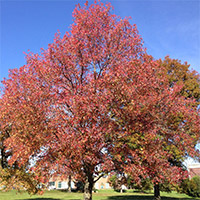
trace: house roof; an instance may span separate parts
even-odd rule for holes
[[[189,166],[188,167],[189,177],[191,178],[195,176],[200,176],[200,164],[193,164]]]

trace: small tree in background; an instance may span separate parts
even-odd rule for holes
[[[111,178],[110,176],[108,181],[110,185],[114,190],[119,191],[120,189],[119,184],[119,180],[117,176],[117,174],[112,175]]]
[[[190,180],[191,179],[186,179],[183,181],[182,182],[178,188],[178,192],[184,193],[190,196],[195,197],[200,197],[200,178],[199,176],[195,176]]]
[[[173,59],[168,56],[166,56],[163,60],[159,59],[158,62],[165,72],[166,75],[169,82],[169,86],[172,87],[176,84],[183,84],[183,86],[180,92],[185,98],[193,98],[197,101],[196,102],[198,106],[200,102],[200,76],[198,72],[194,70],[190,70],[189,68],[190,66],[187,62],[183,63],[181,63],[181,61],[177,59]]]

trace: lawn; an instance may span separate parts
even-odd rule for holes
[[[81,193],[70,193],[59,191],[47,191],[42,195],[34,195],[30,196],[30,195],[24,192],[22,193],[17,193],[16,191],[2,192],[1,190],[0,195],[0,200],[82,200],[83,194]],[[115,192],[112,190],[102,190],[97,193],[93,193],[93,200],[153,200],[153,194],[151,193],[146,194],[142,193],[138,193],[129,191],[129,192],[121,194],[122,193]],[[183,194],[179,194],[175,192],[171,193],[163,193],[165,192],[161,193],[162,199],[163,200],[189,200],[196,199]],[[200,198],[195,198],[199,200],[200,200]]]

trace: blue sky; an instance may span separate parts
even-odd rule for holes
[[[114,7],[114,13],[123,17],[128,16],[132,17],[131,23],[137,25],[140,34],[144,40],[144,44],[147,48],[147,52],[155,58],[164,58],[167,54],[172,58],[176,58],[182,61],[188,61],[192,68],[200,72],[200,0],[124,0],[110,0],[110,1]],[[47,45],[53,41],[54,35],[59,29],[62,35],[67,31],[72,23],[72,12],[78,2],[82,4],[86,1],[69,0],[57,1],[37,1],[39,0],[32,1],[28,0],[24,1],[19,0],[12,1],[4,0],[0,0],[1,27],[0,28],[1,39],[0,44],[0,81],[4,77],[8,77],[8,70],[14,68],[18,68],[26,63],[23,52],[27,52],[28,49],[35,53],[40,52],[40,48],[47,48]],[[89,1],[91,4],[93,1]]]

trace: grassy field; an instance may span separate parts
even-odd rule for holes
[[[24,192],[25,193],[17,193],[16,191],[4,192],[0,191],[0,200],[82,200],[84,194],[80,193],[69,193],[61,191],[47,191],[42,195],[35,195],[31,196],[28,194]],[[146,194],[142,193],[130,192],[131,191],[122,194],[117,192],[115,192],[112,190],[102,190],[97,193],[93,193],[93,200],[153,200],[153,194],[151,193]],[[175,192],[171,193],[163,193],[165,192],[161,193],[162,199],[163,200],[189,200],[196,199],[183,194],[179,194]],[[199,200],[200,200],[200,198],[195,198]]]

